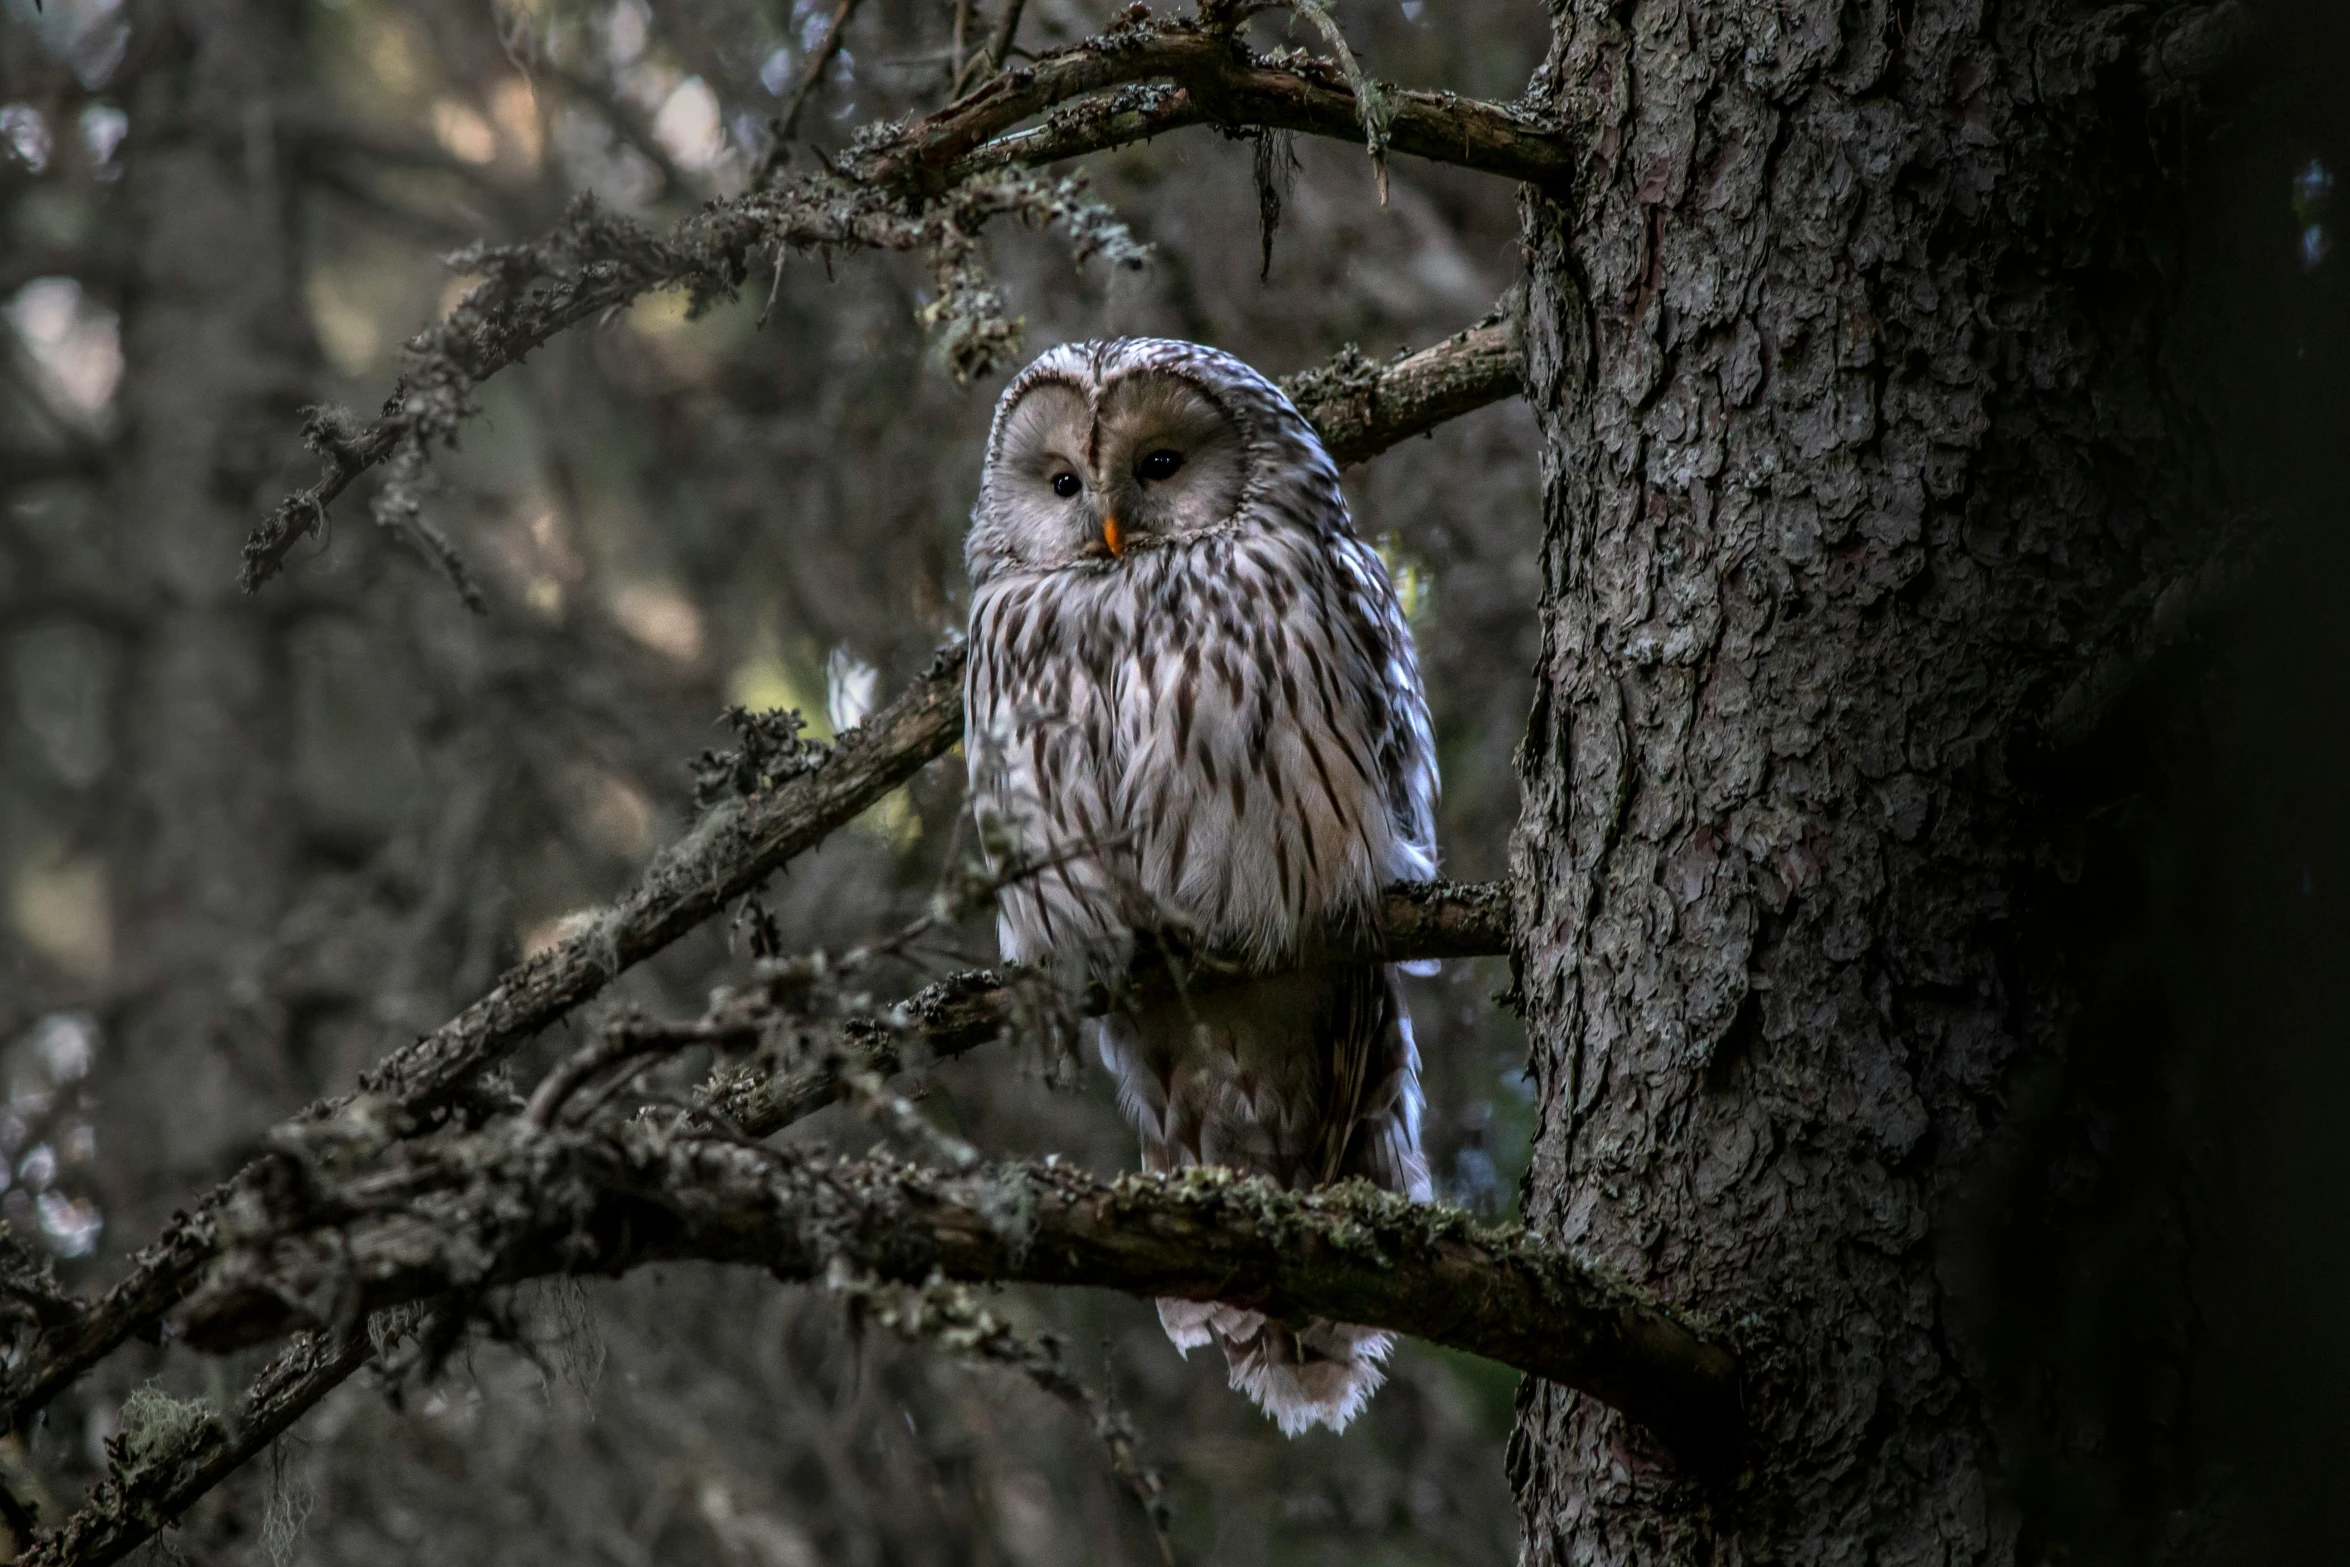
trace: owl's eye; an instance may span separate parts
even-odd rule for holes
[[[1142,459],[1137,468],[1138,476],[1147,481],[1161,481],[1171,477],[1182,466],[1183,458],[1181,453],[1168,449],[1161,449],[1150,453]]]
[[[1072,472],[1061,472],[1052,479],[1052,488],[1055,494],[1062,498],[1070,498],[1075,496],[1081,491],[1081,480]]]

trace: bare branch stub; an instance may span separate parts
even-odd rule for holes
[[[840,1265],[907,1284],[930,1279],[1114,1288],[1137,1296],[1222,1300],[1293,1320],[1317,1315],[1404,1332],[1585,1390],[1647,1426],[1691,1469],[1718,1476],[1735,1464],[1740,1442],[1737,1360],[1683,1317],[1514,1230],[1482,1228],[1457,1209],[1413,1202],[1354,1183],[1303,1194],[1213,1168],[1108,1181],[1065,1165],[996,1165],[954,1174],[883,1158],[842,1162],[823,1150],[766,1148],[694,1135],[675,1122],[611,1120],[596,1128],[545,1132],[510,1127],[431,1144],[399,1143],[375,1166],[350,1174],[307,1163],[253,1181],[240,1207],[252,1227],[177,1316],[198,1348],[231,1350],[295,1329],[424,1298],[551,1274],[616,1274],[659,1261],[692,1259],[757,1266],[784,1280],[811,1280]]]

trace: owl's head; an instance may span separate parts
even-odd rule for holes
[[[1322,512],[1343,515],[1334,469],[1309,428],[1277,387],[1231,356],[1199,345],[1159,338],[1064,345],[1043,355],[1008,386],[998,406],[966,556],[975,583],[1000,570],[1114,569],[1125,558],[1175,540],[1264,521],[1260,502],[1277,475],[1325,481]]]

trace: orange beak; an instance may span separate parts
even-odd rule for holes
[[[1121,529],[1115,517],[1103,517],[1102,528],[1104,543],[1114,558],[1122,554]]]

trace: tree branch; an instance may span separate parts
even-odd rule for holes
[[[1517,322],[1497,311],[1495,320],[1460,333],[1442,343],[1383,365],[1375,364],[1350,345],[1325,365],[1287,379],[1283,387],[1316,427],[1332,456],[1343,466],[1359,463],[1394,444],[1483,406],[1519,394],[1523,388],[1524,356]]]
[[[731,1126],[751,1137],[767,1136],[837,1100],[842,1095],[841,1065],[887,1077],[908,1066],[906,1046],[932,1058],[956,1057],[1005,1034],[1057,995],[1055,978],[1038,967],[1008,966],[958,973],[934,982],[900,1004],[886,1022],[851,1017],[841,1027],[841,1063],[820,1060],[779,1071],[721,1074],[708,1097],[710,1106]],[[1509,897],[1501,884],[1397,883],[1386,891],[1378,927],[1356,950],[1362,956],[1397,961],[1505,955],[1511,950]],[[729,996],[702,1018],[686,1022],[635,1021],[616,1025],[615,1032],[631,1041],[669,1046],[754,1044],[787,1008],[776,991],[755,986]],[[1094,982],[1072,999],[1077,1016],[1102,1016],[1124,1006],[1171,998],[1179,987],[1205,991],[1247,976],[1197,959],[1185,960],[1180,981],[1158,953],[1139,956],[1121,988]]]
[[[950,748],[961,735],[961,649],[949,649],[902,696],[805,773],[762,795],[719,805],[592,928],[516,966],[490,993],[433,1034],[391,1055],[363,1084],[395,1121],[427,1116],[525,1041],[592,997],[621,972],[675,940]],[[348,1347],[330,1356],[294,1351],[267,1370],[246,1401],[255,1414],[240,1415],[232,1437],[208,1430],[126,1492],[97,1494],[52,1541],[37,1560],[114,1561],[149,1532],[123,1533],[123,1520],[171,1518],[365,1361]],[[224,1185],[134,1257],[127,1276],[98,1300],[64,1302],[0,1380],[0,1408],[20,1425],[72,1380],[180,1301],[217,1254]],[[1430,406],[1464,411],[1463,381],[1474,381],[1488,401],[1516,391],[1515,377],[1490,373],[1500,328],[1485,327],[1376,371],[1369,391],[1357,355],[1293,380],[1292,395],[1345,461],[1359,461],[1437,422]],[[1429,885],[1391,889],[1383,914],[1381,956],[1451,957],[1506,950],[1509,910],[1499,888]],[[905,1004],[915,1038],[932,1055],[954,1055],[997,1036],[1015,1013],[1020,975],[986,971],[938,982]],[[729,1082],[715,1107],[745,1131],[772,1131],[839,1097],[838,1072],[821,1064]],[[882,1074],[898,1069],[899,1035],[851,1028],[845,1042],[858,1062]],[[690,1025],[645,1025],[717,1036],[734,1026],[723,1013]]]
[[[959,375],[990,369],[1017,336],[979,265],[973,236],[989,217],[1015,211],[1065,229],[1080,254],[1140,255],[1111,216],[1067,182],[1047,186],[1026,170],[1188,124],[1265,127],[1357,140],[1363,120],[1338,65],[1293,52],[1259,57],[1225,29],[1188,21],[1130,24],[992,78],[942,110],[899,127],[872,127],[836,165],[712,203],[661,237],[581,203],[553,234],[529,244],[478,250],[459,259],[487,277],[448,319],[410,344],[410,371],[372,422],[319,410],[304,429],[305,442],[326,461],[317,483],[285,499],[244,545],[241,582],[251,592],[277,573],[299,540],[321,529],[327,508],[358,475],[401,452],[416,466],[433,444],[452,439],[479,384],[562,331],[663,289],[690,288],[698,304],[735,295],[757,259],[817,247],[927,251],[940,292],[926,315],[943,326],[944,346]],[[1379,86],[1388,149],[1554,186],[1571,177],[1572,151],[1562,134],[1507,106]],[[1020,133],[1022,121],[1061,108],[1043,127]]]
[[[1031,166],[1121,145],[1135,137],[1110,121],[1079,114],[1052,138],[988,146],[1024,121],[1076,99],[1141,82],[1165,80],[1184,90],[1187,116],[1158,126],[1207,123],[1289,130],[1360,143],[1363,123],[1356,99],[1337,63],[1292,50],[1259,56],[1223,29],[1182,20],[1128,25],[992,77],[954,103],[915,122],[866,153],[860,167],[870,177],[931,194],[978,170],[1014,161]],[[1446,92],[1400,89],[1379,85],[1393,115],[1388,144],[1393,150],[1537,184],[1559,186],[1573,177],[1575,156],[1569,139],[1528,113]]]
[[[63,1524],[27,1543],[31,1548],[15,1559],[24,1567],[101,1567],[121,1560],[179,1517],[194,1501],[268,1446],[331,1389],[356,1372],[374,1354],[369,1335],[364,1326],[342,1335],[303,1334],[261,1372],[228,1421],[207,1416],[168,1441],[134,1453],[119,1435],[109,1445],[110,1469],[84,1502]]]
[[[875,802],[962,738],[961,650],[952,646],[896,700],[806,773],[768,794],[718,805],[591,928],[514,967],[486,996],[434,1033],[392,1054],[361,1085],[411,1117],[428,1114],[533,1035],[597,994],[620,972],[662,949]],[[214,1252],[214,1221],[223,1190],[217,1188],[133,1258],[129,1274],[72,1321],[41,1334],[0,1377],[0,1417],[19,1425],[80,1374],[177,1303]],[[1319,427],[1324,418],[1353,460],[1361,460],[1435,422],[1415,397],[1423,392],[1460,409],[1459,379],[1407,366],[1453,362],[1452,348],[1474,332],[1383,370],[1367,416],[1347,377],[1300,382],[1300,410]],[[1479,384],[1495,398],[1516,388],[1490,375]]]
[[[362,1080],[362,1090],[397,1119],[428,1117],[525,1041],[596,994],[620,972],[661,950],[887,794],[960,738],[962,650],[944,649],[928,673],[859,730],[851,731],[818,765],[767,794],[723,802],[707,813],[686,838],[658,857],[636,886],[584,931],[516,965],[487,995],[433,1033],[395,1052]],[[214,1252],[221,1187],[134,1257],[130,1273],[71,1323],[42,1333],[0,1380],[0,1402],[17,1424],[105,1354],[160,1316],[181,1298]]]
[[[28,1561],[93,1567],[119,1559],[253,1456],[369,1358],[365,1333],[304,1337],[263,1371],[230,1423],[205,1422],[112,1474],[59,1529],[44,1536]],[[840,1059],[776,1071],[721,1074],[700,1097],[700,1104],[743,1136],[764,1137],[838,1100],[844,1091],[841,1068],[887,1075],[900,1070],[906,1044],[936,1058],[962,1054],[1014,1028],[1023,1010],[1023,987],[1050,987],[1051,979],[1037,969],[1008,968],[959,974],[926,987],[895,1009],[890,1027],[852,1017],[842,1031]],[[1364,954],[1399,959],[1484,955],[1508,950],[1509,915],[1506,891],[1494,885],[1415,883],[1389,889],[1379,930],[1361,947]],[[682,1023],[620,1023],[612,1029],[615,1044],[659,1048],[751,1042],[778,1017],[777,997],[754,987],[729,998],[701,1019]],[[1153,993],[1172,985],[1164,966],[1147,958],[1136,963],[1135,987]],[[66,1320],[75,1306],[52,1291],[36,1303],[45,1320]],[[343,1105],[341,1113],[380,1129],[386,1105]],[[1120,1000],[1096,985],[1080,1001],[1080,1009],[1098,1015]],[[300,1144],[319,1136],[325,1116],[280,1132]],[[1194,986],[1213,986],[1226,976],[1204,969],[1187,977]]]
[[[1413,1202],[1358,1182],[1302,1194],[1216,1168],[1106,1181],[1066,1165],[995,1165],[954,1175],[881,1157],[849,1163],[821,1149],[775,1149],[691,1133],[676,1121],[612,1120],[597,1129],[544,1132],[516,1126],[432,1144],[398,1143],[357,1173],[341,1174],[333,1136],[268,1160],[239,1199],[244,1234],[177,1317],[191,1344],[222,1352],[294,1330],[355,1321],[380,1308],[557,1274],[618,1274],[657,1261],[692,1259],[758,1266],[787,1281],[819,1278],[838,1264],[894,1281],[950,1280],[1109,1287],[1139,1296],[1227,1301],[1294,1322],[1314,1315],[1404,1332],[1590,1392],[1647,1426],[1691,1468],[1718,1475],[1736,1462],[1740,1424],[1736,1360],[1683,1318],[1518,1231],[1481,1228],[1457,1209]]]

